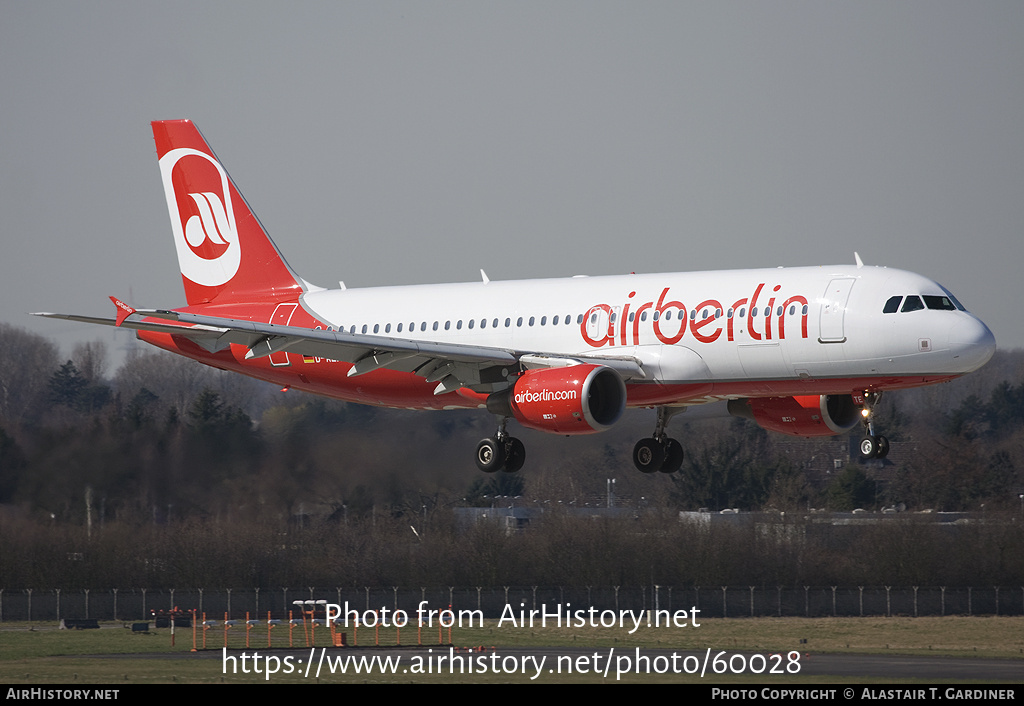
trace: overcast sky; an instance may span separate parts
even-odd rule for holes
[[[1001,347],[1024,347],[1024,329],[1015,305],[1024,255],[1024,6],[1022,2],[475,2],[0,2],[0,319],[48,335],[69,351],[75,340],[127,341],[104,329],[27,317],[40,310],[113,316],[110,293],[144,307],[184,305],[149,121],[188,117],[197,123],[294,269],[313,284],[352,287],[478,279],[481,266],[492,279],[847,263],[858,250],[865,262],[911,270],[940,281],[991,326]]]

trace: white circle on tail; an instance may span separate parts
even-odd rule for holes
[[[229,178],[219,162],[206,153],[190,148],[178,148],[166,153],[159,162],[180,269],[183,276],[197,284],[211,287],[225,284],[237,273],[240,263],[241,251],[232,204]],[[197,213],[193,213],[184,221],[179,208],[171,173],[178,161],[187,156],[196,156],[205,160],[215,168],[220,180],[219,189],[182,194],[194,202]],[[211,259],[200,255],[197,251],[207,240],[215,246],[227,248]]]

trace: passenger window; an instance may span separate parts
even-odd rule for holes
[[[425,331],[426,329],[427,324],[426,322],[422,322],[420,328],[421,331]]]
[[[894,313],[899,310],[899,306],[902,300],[902,296],[893,296],[888,299],[885,304],[883,309],[883,313]]]
[[[471,319],[468,322],[468,327],[469,329],[473,329],[475,325],[475,320]]]
[[[492,327],[497,329],[499,321],[497,318],[494,318],[492,322]]]
[[[566,315],[565,318],[564,323],[565,325],[569,325],[571,322],[571,315]]]
[[[535,321],[535,317],[531,316],[529,319],[528,323],[531,327],[534,325]]]
[[[374,334],[377,334],[379,331],[379,324],[374,324],[373,331]]]
[[[546,325],[547,319],[547,317],[546,316],[542,316],[540,322],[542,326]]]
[[[368,329],[367,325],[363,324],[365,325],[362,326],[361,333],[366,334]]]
[[[456,324],[456,328],[457,330],[461,330],[463,322],[461,321],[463,320],[458,320]]]
[[[579,314],[577,318],[577,324],[582,324],[583,320],[583,315],[581,314]]]
[[[522,317],[518,317],[517,320],[517,327],[521,327],[523,324],[523,319]]]
[[[481,319],[480,326],[481,329],[486,328],[487,322],[487,320],[485,319]]]
[[[444,327],[444,328],[446,331],[450,329],[451,322],[450,321],[446,321]]]
[[[912,295],[907,297],[901,309],[901,313],[909,312],[924,309],[924,306],[919,297],[914,295]]]
[[[436,320],[434,323],[433,321],[432,330],[437,332],[439,323]]]

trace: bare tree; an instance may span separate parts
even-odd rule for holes
[[[53,343],[43,337],[18,327],[0,323],[0,417],[15,422],[21,422],[39,412],[45,406],[48,381],[58,364],[57,348]]]

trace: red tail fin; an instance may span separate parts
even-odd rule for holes
[[[253,213],[208,144],[190,120],[152,122],[161,173],[186,297],[189,304],[248,302],[295,300],[303,291],[302,280],[295,275]]]

